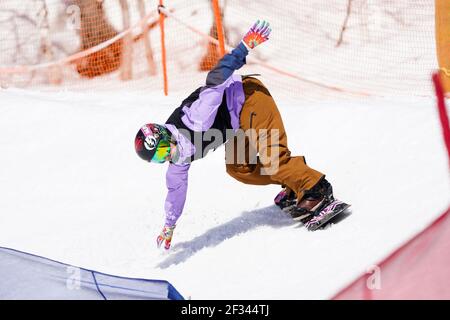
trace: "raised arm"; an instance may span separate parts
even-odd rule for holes
[[[225,55],[208,74],[206,81],[206,85],[201,89],[199,98],[188,107],[183,108],[184,116],[183,114],[182,120],[185,125],[192,130],[197,131],[205,131],[209,129],[214,122],[217,111],[222,101],[225,89],[234,81],[231,76],[233,72],[243,66],[246,62],[245,58],[249,52],[242,42],[230,53]]]
[[[206,80],[206,85],[202,88],[198,99],[192,103],[190,107],[183,108],[184,113],[182,120],[187,127],[195,131],[205,131],[209,129],[214,122],[217,111],[222,101],[224,91],[233,82],[232,75],[234,71],[240,69],[246,62],[246,57],[250,50],[267,40],[271,30],[268,23],[257,21],[246,34],[238,46],[229,53],[224,56],[208,74]]]
[[[238,46],[229,53],[223,56],[215,66],[208,74],[206,80],[206,87],[212,87],[219,86],[225,82],[234,72],[236,70],[240,69],[246,62],[246,56],[248,55],[249,51],[242,41]]]
[[[246,62],[245,56],[246,57],[250,49],[254,48],[258,45],[268,40],[271,30],[268,22],[264,21],[260,22],[259,19],[248,31],[238,46],[230,53],[225,55],[208,74],[206,81],[206,86],[217,86],[224,82],[232,75],[234,71],[242,67]]]

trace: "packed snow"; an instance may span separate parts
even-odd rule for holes
[[[166,19],[169,83],[169,97],[163,97],[161,73],[152,78],[146,76],[145,52],[138,42],[134,47],[133,75],[141,80],[122,82],[116,73],[91,80],[81,80],[72,67],[64,68],[64,84],[56,89],[38,81],[47,79],[44,72],[0,78],[0,245],[36,254],[77,266],[123,276],[168,280],[188,299],[326,299],[422,229],[448,207],[450,191],[448,163],[431,88],[430,73],[437,66],[434,41],[434,8],[432,0],[355,2],[341,46],[335,46],[346,14],[346,2],[323,0],[314,2],[302,0],[277,6],[270,0],[246,1],[228,0],[224,19],[229,45],[236,44],[253,21],[260,18],[269,20],[274,30],[269,42],[252,52],[241,74],[258,73],[275,98],[284,120],[292,153],[305,156],[310,166],[326,174],[338,198],[353,205],[350,214],[324,230],[309,232],[272,204],[280,186],[252,186],[239,183],[226,174],[223,147],[191,165],[187,204],[175,230],[172,249],[167,253],[156,248],[156,238],[164,224],[165,175],[166,165],[148,164],[135,156],[133,140],[139,126],[149,122],[164,122],[185,96],[204,82],[206,74],[198,72],[198,62],[205,53],[205,39],[188,31],[173,19]],[[11,0],[1,4],[3,32],[1,66],[41,62],[36,55],[39,44],[35,26],[14,17],[11,7],[21,14],[34,14],[36,9],[22,5],[22,1]],[[76,31],[68,27],[63,4],[49,1],[51,35],[55,46],[65,50],[54,52],[56,59],[78,51],[79,40]],[[212,20],[209,1],[190,2],[173,0],[170,5],[177,17],[208,35]],[[304,78],[350,90],[372,94],[366,98],[326,90],[261,67],[261,61]],[[117,6],[107,4],[106,13],[117,30],[121,30],[121,14]],[[159,31],[156,27],[150,34],[156,63],[160,63]],[[19,37],[13,37],[11,20],[19,23]],[[133,25],[139,19],[135,8],[131,7]],[[28,85],[35,90],[17,89],[13,85]],[[14,51],[19,44],[24,50]]]
[[[239,183],[226,174],[223,147],[192,164],[186,209],[176,228],[172,248],[169,252],[158,251],[155,240],[164,223],[165,173],[167,165],[149,164],[139,159],[134,152],[133,138],[138,128],[146,122],[163,122],[182,99],[182,95],[163,96],[159,93],[139,93],[109,92],[93,94],[65,91],[50,93],[9,88],[0,90],[0,171],[0,245],[40,255],[67,263],[116,275],[169,280],[186,297],[197,299],[233,298],[242,299],[299,299],[328,298],[438,216],[448,206],[450,190],[447,161],[434,99],[426,97],[353,99],[339,102],[286,102],[282,94],[272,92],[283,116],[293,154],[305,156],[309,165],[327,174],[337,197],[352,204],[351,215],[324,230],[309,232],[272,204],[280,186],[252,186]]]

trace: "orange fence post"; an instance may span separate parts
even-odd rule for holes
[[[225,55],[225,47],[224,34],[220,9],[219,5],[218,0],[212,0],[213,4],[213,8],[215,19],[217,30],[218,39],[219,43],[219,47],[221,56]]]
[[[435,27],[436,47],[437,55],[440,71],[443,88],[446,93],[450,92],[450,23],[450,1],[446,0],[435,0]]]
[[[167,68],[166,53],[165,42],[164,21],[165,17],[164,13],[160,10],[159,11],[159,21],[161,33],[161,40],[162,60],[163,75],[164,83],[164,93],[167,97],[168,93],[168,85]],[[159,0],[159,9],[164,6],[163,5],[163,0]]]

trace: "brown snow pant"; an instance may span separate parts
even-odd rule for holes
[[[319,181],[323,174],[307,166],[303,156],[292,156],[287,145],[287,138],[282,119],[274,100],[265,86],[257,78],[247,77],[243,79],[245,100],[240,117],[240,127],[245,134],[238,135],[226,143],[226,172],[237,180],[243,183],[257,185],[279,184],[288,187],[295,192],[299,201],[303,196],[303,192],[310,189]]]

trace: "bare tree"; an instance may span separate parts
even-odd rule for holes
[[[52,47],[52,43],[50,39],[49,27],[48,16],[48,7],[45,0],[39,0],[37,4],[41,7],[38,10],[38,26],[40,34],[40,53],[44,56],[45,60],[49,62],[54,61],[54,55]],[[62,76],[60,66],[53,66],[48,68],[48,79],[51,84],[60,84],[62,81]]]
[[[149,31],[150,27],[147,22],[148,21],[143,21],[142,25],[141,25],[143,36],[143,40],[145,48],[149,75],[153,76],[157,74],[156,65],[153,56],[153,52],[150,41],[149,35]],[[145,4],[144,0],[138,0],[138,7],[140,14],[141,19],[144,19],[146,15],[146,11]]]
[[[76,5],[80,8],[80,24],[81,50],[85,50],[97,45],[110,39],[118,34],[118,33],[108,21],[103,8],[103,1],[93,0],[72,0],[72,3]],[[91,78],[117,70],[121,64],[121,58],[123,47],[123,40],[121,39],[102,49],[76,61],[77,71],[82,75]]]
[[[127,33],[123,39],[123,43],[121,61],[121,80],[130,80],[132,77],[132,65],[133,43],[132,33]],[[129,29],[131,25],[130,22],[130,17],[129,8],[127,0],[119,0],[122,13],[123,29],[125,30]]]
[[[350,19],[350,15],[352,12],[352,4],[353,0],[347,0],[347,9],[344,21],[342,24],[341,30],[338,41],[336,43],[336,47],[339,47],[342,43],[343,40],[344,42],[344,34],[346,29],[347,31],[348,20]]]

